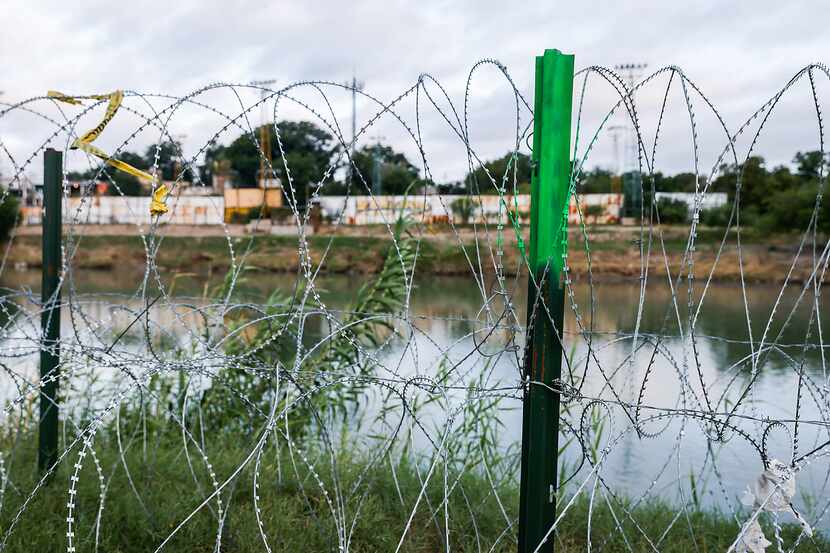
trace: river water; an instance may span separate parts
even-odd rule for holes
[[[693,488],[700,503],[729,510],[743,490],[762,471],[761,456],[751,441],[761,445],[765,419],[794,419],[798,411],[798,449],[793,455],[791,435],[797,427],[793,421],[771,431],[767,443],[769,456],[788,462],[830,440],[827,423],[828,375],[818,336],[830,337],[830,314],[816,323],[812,289],[802,296],[801,285],[789,285],[779,299],[780,285],[747,285],[745,303],[741,286],[715,283],[706,292],[690,337],[687,287],[679,287],[676,311],[668,283],[651,281],[646,289],[639,318],[641,288],[631,283],[576,284],[574,298],[583,329],[569,306],[566,311],[565,338],[567,362],[563,372],[585,397],[603,399],[608,410],[593,408],[603,421],[597,449],[613,444],[598,473],[610,490],[635,498],[646,491],[674,502],[688,501]],[[515,387],[520,380],[522,336],[515,323],[524,325],[527,281],[514,280],[507,283],[516,318],[503,317],[505,298],[491,296],[492,285],[479,286],[474,279],[457,277],[419,278],[412,290],[408,320],[395,323],[403,338],[391,340],[378,350],[377,377],[397,379],[419,375],[434,377],[442,360],[454,363],[455,384],[483,383],[487,388]],[[134,296],[142,275],[131,273],[85,271],[76,273],[80,307],[89,318],[119,329],[129,318],[125,311],[119,323],[113,306],[119,303],[139,311],[142,301]],[[829,527],[821,513],[828,501],[828,456],[819,456],[799,473],[797,503],[819,527]],[[647,418],[670,409],[722,412],[730,409],[745,395],[731,423],[750,439],[730,430],[725,441],[709,440],[716,432],[698,420],[677,416],[654,420]],[[323,300],[332,310],[347,306],[367,277],[350,275],[326,275],[315,280]],[[240,297],[261,302],[273,289],[292,290],[295,276],[254,272],[240,283]],[[499,403],[499,444],[506,449],[521,440],[521,402],[508,396]],[[174,297],[197,297],[217,282],[186,274],[167,281]],[[169,313],[162,300],[150,315],[174,337],[186,334],[184,320]],[[38,290],[40,273],[7,271],[3,285],[16,290]],[[571,475],[581,458],[576,441],[570,442],[559,465]],[[642,436],[631,430],[632,409],[627,412],[614,404],[639,402]],[[583,409],[591,410],[589,398],[570,404],[569,422],[578,426]],[[22,336],[36,336],[36,328],[22,326],[5,336],[7,347]],[[447,412],[425,411],[422,416],[437,424],[445,422]],[[575,489],[591,471],[584,465],[568,485]],[[67,336],[75,323],[64,309],[63,332]],[[434,435],[415,437],[418,447],[429,448]],[[692,291],[695,308],[700,301],[702,288]],[[754,368],[751,351],[764,351]],[[27,362],[36,370],[36,357],[30,354]],[[582,330],[591,327],[590,340]]]

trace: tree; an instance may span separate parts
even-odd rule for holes
[[[107,190],[107,195],[141,196],[144,195],[144,188],[138,178],[132,175],[117,170],[109,171],[113,182],[109,183]]]
[[[701,210],[699,215],[701,224],[704,225],[718,227],[726,227],[730,219],[732,209],[732,205],[727,203],[721,206],[703,209]]]
[[[286,198],[290,201],[296,201],[299,206],[305,206],[311,187],[319,183],[324,176],[339,148],[331,135],[311,122],[305,121],[281,121],[277,126],[284,153],[284,161],[281,155],[277,139],[277,132],[272,124],[267,127],[270,135],[272,166],[273,171],[281,181]],[[230,145],[213,147],[209,150],[210,158],[206,158],[206,164],[227,159],[240,187],[256,187],[258,183],[261,155],[261,151],[249,132],[237,137]],[[208,176],[212,169],[210,167],[201,169],[204,175]],[[325,183],[333,181],[332,171]],[[260,128],[253,131],[258,140]],[[290,172],[290,181],[284,165],[287,165]]]
[[[353,155],[352,160],[354,167],[353,193],[366,193],[363,182],[373,193],[378,190],[383,194],[398,195],[404,193],[412,183],[419,181],[419,169],[410,162],[403,153],[397,152],[388,145],[376,144],[364,146]],[[376,186],[375,179],[375,163],[380,165],[381,186]]]
[[[583,213],[584,217],[591,223],[596,224],[598,217],[603,215],[605,212],[605,207],[599,204],[591,204],[584,207]]]
[[[449,205],[454,216],[461,219],[462,224],[468,224],[475,212],[476,206],[472,199],[466,196],[461,197],[456,199]]]
[[[212,186],[214,174],[226,174],[221,171],[227,172],[231,172],[231,162],[224,156],[225,148],[215,142],[211,142],[207,147],[205,151],[203,164],[198,167],[200,181],[206,186]]]
[[[596,168],[590,171],[581,173],[578,178],[576,188],[579,193],[610,193],[613,189],[613,181],[614,177],[611,172],[600,168]]]
[[[698,188],[702,190],[706,182],[705,176],[699,175],[696,177],[694,173],[687,172],[681,173],[671,176],[665,175],[660,172],[655,172],[652,176],[654,183],[654,189],[659,192],[670,192],[693,193],[696,191],[696,183]],[[646,178],[646,187],[651,186],[648,182],[648,178]]]
[[[182,153],[181,142],[167,140],[160,143],[151,145],[146,149],[142,163],[145,167],[140,167],[132,163],[131,164],[138,168],[147,168],[151,167],[155,164],[156,156],[158,156],[158,174],[161,180],[170,181],[178,179],[180,173],[184,173],[182,179],[188,182],[192,180],[189,169],[185,169],[185,161],[182,157]]]
[[[797,152],[793,161],[797,168],[797,174],[801,179],[808,180],[818,180],[824,165],[828,164],[828,159],[819,151],[810,151],[805,153]]]
[[[108,195],[140,196],[145,194],[145,190],[141,182],[137,177],[119,170],[107,167],[108,172],[117,187],[110,183],[108,187]],[[117,157],[122,161],[127,163],[138,169],[147,170],[151,167],[142,156],[132,152],[123,152]]]
[[[69,172],[67,176],[70,180],[85,181],[90,186],[94,181],[102,181],[108,183],[107,190],[107,195],[143,196],[145,191],[139,179],[132,175],[114,168],[102,162],[102,165],[82,172]],[[144,157],[133,152],[124,151],[117,154],[116,159],[123,161],[138,169],[145,170],[150,169]]]
[[[665,224],[682,224],[688,222],[689,212],[687,203],[681,200],[675,200],[668,198],[660,198],[657,203],[657,208],[659,215],[660,223]]]
[[[0,190],[0,195],[7,194],[0,204],[0,241],[5,241],[8,237],[11,231],[18,222],[19,210],[19,201],[17,197],[10,194],[5,190]]]
[[[764,203],[764,199],[769,197],[771,193],[770,184],[765,160],[759,156],[751,156],[739,167],[723,165],[720,169],[720,174],[712,184],[712,191],[727,192],[730,203],[736,198],[738,180],[740,177],[741,189],[741,207],[754,206],[759,209]]]
[[[820,178],[825,172],[822,166],[827,162],[820,151],[798,152],[793,159],[797,172],[791,173],[787,167],[778,167],[770,174],[771,192],[764,203],[758,223],[763,230],[792,231],[804,231],[813,215],[820,185],[824,196],[818,211],[817,225],[820,232],[830,232],[830,207],[827,200],[829,187],[826,180],[821,182]]]
[[[756,225],[767,231],[803,230],[811,217],[819,190],[819,178],[823,171],[822,166],[827,162],[820,151],[796,153],[793,163],[797,169],[794,173],[788,166],[778,166],[769,171],[763,158],[759,156],[750,157],[739,167],[728,165],[721,166],[721,174],[712,184],[711,190],[728,193],[730,204],[736,199],[736,186],[739,175],[741,180],[740,215],[742,225]],[[819,211],[818,226],[820,231],[826,232],[830,212],[825,211],[826,200]],[[711,221],[724,222],[724,213],[706,214]]]
[[[463,183],[459,181],[450,182],[442,183],[436,185],[438,193],[442,195],[462,195],[466,193],[466,189]]]
[[[514,177],[519,193],[529,193],[531,178],[531,161],[529,156],[518,152],[510,152],[498,159],[485,162],[468,174],[465,180],[468,193],[479,194],[492,194],[505,185],[508,193],[513,193]]]

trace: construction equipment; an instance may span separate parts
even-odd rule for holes
[[[267,115],[265,111],[265,99],[269,92],[269,89],[261,88],[261,112],[260,139],[259,138],[261,152],[260,161],[260,167],[258,177],[260,187],[267,188],[267,184],[270,179],[268,175],[272,170],[272,160],[269,128]],[[261,80],[251,81],[250,85],[262,87],[276,83],[277,79]]]

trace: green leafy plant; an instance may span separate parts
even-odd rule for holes
[[[365,390],[374,365],[370,353],[395,332],[393,320],[403,307],[416,254],[416,244],[407,231],[408,223],[401,213],[393,229],[393,244],[389,247],[380,273],[361,287],[341,320],[327,320],[331,334],[315,336],[311,328],[311,318],[306,318],[302,331],[302,336],[316,338],[312,352],[299,351],[304,357],[297,359],[302,314],[298,310],[306,296],[305,308],[315,308],[314,297],[301,287],[288,296],[280,290],[273,291],[262,309],[246,308],[229,314],[226,352],[240,361],[220,371],[216,383],[203,393],[202,407],[210,411],[209,419],[213,431],[250,432],[251,428],[240,428],[236,422],[267,413],[272,400],[278,401],[278,410],[303,397],[291,407],[290,423],[296,436],[307,431],[316,416],[327,413],[338,413],[344,416],[356,407]],[[292,386],[277,386],[278,377],[298,374]],[[218,295],[224,297],[230,289],[227,278]],[[332,383],[329,375],[341,377]],[[299,373],[293,370],[299,362]]]
[[[700,222],[704,225],[716,227],[726,227],[729,221],[733,206],[730,204],[724,204],[726,205],[701,210],[700,215]]]
[[[657,209],[659,213],[660,223],[665,224],[682,224],[687,222],[689,217],[689,212],[688,205],[684,201],[667,198],[660,198],[657,203]]]
[[[19,217],[19,203],[18,199],[10,194],[7,194],[6,196],[0,204],[0,241],[5,240],[9,237],[11,230],[17,225]]]
[[[454,216],[461,220],[461,224],[468,224],[474,215],[475,214],[476,206],[473,200],[467,196],[463,196],[454,200],[450,205],[450,208]]]
[[[586,205],[583,211],[585,217],[589,223],[596,224],[598,217],[602,216],[605,212],[604,206],[596,204]]]

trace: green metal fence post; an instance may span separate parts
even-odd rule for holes
[[[40,411],[38,465],[39,473],[43,474],[57,461],[58,449],[58,406],[57,401],[58,385],[60,330],[60,313],[59,268],[61,264],[62,200],[61,190],[62,176],[62,152],[50,148],[44,152],[44,165],[42,259],[42,341],[40,359],[40,376],[42,384],[40,392]]]
[[[561,278],[567,247],[567,218],[569,197],[571,118],[573,87],[574,57],[555,50],[547,50],[536,59],[533,150],[534,168],[531,185],[530,266],[542,296],[536,310],[537,289],[531,280],[528,287],[528,331],[525,364],[525,375],[530,381],[543,384],[526,384],[524,391],[519,530],[519,553],[553,552],[554,537],[547,535],[554,522],[556,513],[555,497],[557,481],[559,415],[560,395],[549,388],[561,376],[562,345],[555,332],[562,330],[564,310],[564,289]]]

